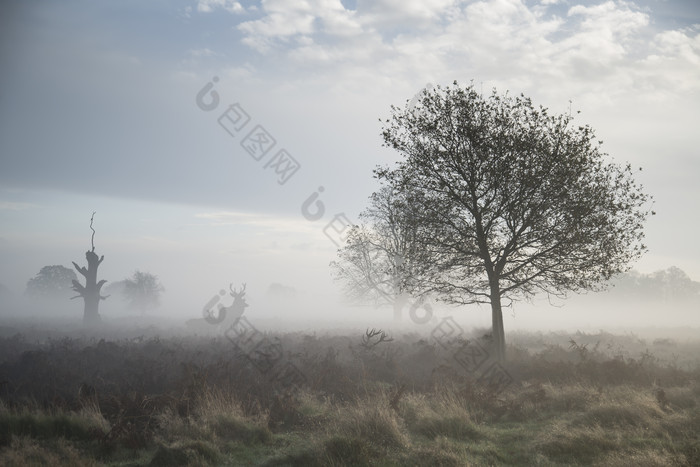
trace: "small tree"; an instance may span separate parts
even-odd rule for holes
[[[147,272],[142,272],[137,270],[132,277],[119,282],[122,286],[122,293],[125,299],[129,300],[129,307],[138,310],[143,314],[148,310],[154,309],[159,306],[160,296],[165,289],[160,283],[157,276]]]
[[[502,307],[540,292],[564,297],[568,292],[604,288],[606,280],[623,271],[645,251],[642,228],[648,214],[650,198],[634,180],[630,165],[621,166],[607,161],[589,126],[571,126],[572,115],[549,115],[547,109],[534,107],[527,97],[501,97],[495,91],[485,98],[471,86],[461,89],[455,81],[454,86],[424,91],[417,108],[395,108],[383,131],[384,142],[406,158],[394,169],[380,168],[374,172],[382,182],[398,191],[423,193],[426,202],[418,212],[420,252],[423,256],[420,280],[412,282],[416,293],[432,293],[451,304],[489,303],[491,307],[495,356],[500,362],[506,359]]]
[[[101,318],[99,314],[99,302],[109,296],[101,296],[101,288],[108,281],[104,280],[97,281],[97,271],[99,266],[104,259],[104,255],[100,258],[95,252],[94,239],[95,231],[93,227],[94,213],[93,211],[90,224],[90,228],[92,231],[91,243],[92,249],[86,252],[85,256],[88,264],[87,268],[79,266],[74,262],[72,263],[77,271],[85,278],[85,285],[81,285],[77,280],[73,280],[73,290],[79,294],[71,298],[83,298],[84,302],[84,313],[83,322],[86,324],[93,324],[101,322]]]
[[[407,194],[397,192],[389,187],[385,187],[370,196],[370,206],[359,215],[361,224],[353,227],[348,234],[345,244],[338,252],[338,261],[331,262],[334,279],[343,283],[346,296],[352,300],[361,301],[369,300],[378,305],[393,305],[394,321],[400,321],[403,309],[410,296],[408,292],[410,285],[413,260],[416,256],[416,218],[411,209],[417,202]]]
[[[27,282],[25,293],[28,296],[40,298],[68,298],[71,291],[72,281],[77,280],[77,277],[74,271],[61,265],[43,266],[38,274]]]

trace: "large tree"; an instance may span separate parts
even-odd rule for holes
[[[405,191],[399,192],[387,186],[372,195],[369,207],[360,214],[360,223],[351,229],[344,245],[338,252],[338,260],[331,263],[334,279],[343,283],[345,293],[351,300],[362,301],[370,300],[379,305],[393,305],[394,321],[400,321],[403,309],[409,298],[408,290],[412,279],[413,262],[416,256],[415,249],[419,247],[416,241],[418,225],[412,209],[419,203],[415,194]]]
[[[384,142],[404,157],[394,168],[378,168],[374,174],[385,184],[400,192],[418,192],[424,195],[424,203],[419,213],[421,253],[420,280],[413,281],[414,293],[433,293],[450,304],[488,303],[491,308],[495,356],[500,362],[506,359],[502,307],[542,292],[563,297],[569,292],[604,288],[607,280],[624,270],[644,252],[643,225],[650,211],[650,198],[635,181],[631,166],[614,164],[602,151],[591,127],[572,125],[572,115],[550,115],[545,108],[534,106],[528,97],[501,96],[496,91],[485,97],[471,86],[462,89],[456,82],[451,86],[425,90],[416,107],[392,108],[392,115],[383,128]]]

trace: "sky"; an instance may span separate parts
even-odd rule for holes
[[[343,226],[354,221],[377,186],[371,170],[398,160],[398,154],[382,146],[380,119],[389,117],[391,105],[403,106],[426,86],[471,83],[486,92],[524,94],[556,113],[577,112],[575,123],[592,125],[611,159],[643,168],[637,178],[656,201],[645,231],[649,253],[633,267],[646,273],[676,265],[700,281],[700,215],[700,4],[693,0],[595,1],[565,0],[420,1],[416,0],[198,1],[7,1],[0,5],[0,282],[21,296],[27,281],[44,265],[82,263],[91,240],[90,218],[94,210],[95,251],[106,256],[99,275],[113,282],[139,270],[157,274],[166,288],[161,314],[195,318],[212,295],[231,284],[247,283],[249,301],[271,317],[304,315],[336,320],[336,288],[329,271]],[[301,297],[295,307],[264,302],[271,282],[295,288]]]

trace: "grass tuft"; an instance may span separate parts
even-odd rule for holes
[[[272,434],[266,426],[257,426],[232,416],[220,415],[212,422],[212,430],[218,437],[225,440],[238,441],[248,444],[267,443],[271,440]]]
[[[84,418],[72,413],[52,414],[38,414],[5,412],[0,414],[0,447],[9,445],[13,436],[27,437],[43,439],[62,438],[77,440],[92,440],[104,433],[104,424],[100,420]]]
[[[424,436],[430,439],[434,439],[439,436],[445,436],[459,440],[476,440],[482,437],[481,433],[474,426],[469,420],[461,417],[426,417],[418,420],[410,426],[410,430],[414,433]]]
[[[371,460],[378,455],[377,451],[365,440],[357,438],[347,438],[334,436],[324,442],[324,453],[326,465],[351,465],[358,466],[371,465]]]
[[[180,443],[170,446],[160,445],[156,451],[149,465],[155,467],[159,467],[213,465],[220,465],[223,461],[223,456],[212,444],[204,441],[200,440]]]
[[[566,463],[574,459],[579,463],[591,464],[608,452],[617,450],[621,447],[618,442],[610,436],[610,433],[597,426],[581,428],[568,428],[561,426],[554,426],[546,439],[537,446],[537,450],[545,455],[552,461]]]
[[[0,451],[0,465],[16,467],[54,466],[57,467],[91,467],[97,465],[96,461],[84,456],[75,447],[70,445],[65,439],[53,440],[49,442],[23,437],[13,437],[9,445]]]
[[[349,438],[358,438],[366,440],[373,444],[386,448],[405,448],[409,443],[409,439],[402,429],[400,420],[395,412],[389,406],[387,401],[382,398],[378,401],[372,401],[345,409],[339,414],[338,433]]]

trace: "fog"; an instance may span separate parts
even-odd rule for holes
[[[4,335],[14,334],[29,326],[47,330],[54,329],[56,337],[74,329],[105,335],[127,331],[129,335],[146,332],[220,335],[224,329],[207,323],[201,323],[196,327],[188,327],[187,320],[202,320],[208,303],[230,306],[233,302],[228,286],[240,291],[245,282],[245,299],[248,305],[243,315],[259,330],[281,332],[330,333],[355,333],[359,336],[366,328],[380,328],[394,333],[430,336],[446,318],[453,319],[466,332],[491,332],[491,310],[488,304],[451,306],[432,299],[425,305],[412,301],[403,308],[401,322],[394,321],[392,307],[387,304],[350,304],[341,294],[337,285],[328,277],[313,281],[268,282],[266,273],[262,271],[257,275],[241,276],[239,282],[227,283],[202,277],[197,279],[183,278],[178,281],[178,273],[159,276],[165,286],[159,306],[142,313],[131,308],[124,297],[114,294],[100,304],[103,325],[97,328],[85,327],[82,323],[83,305],[82,300],[32,298],[12,290],[4,290],[0,315]],[[699,298],[678,299],[642,296],[613,290],[571,296],[566,299],[538,297],[530,301],[516,302],[503,310],[506,336],[519,332],[538,333],[561,332],[608,333],[684,339],[697,338],[700,323]],[[275,277],[293,278],[293,271],[286,277],[281,267]]]
[[[397,153],[381,146],[379,119],[388,117],[391,105],[403,105],[427,85],[475,82],[481,89],[527,95],[558,113],[582,111],[575,122],[593,126],[612,158],[645,168],[637,177],[655,199],[656,216],[649,219],[645,229],[649,252],[632,267],[645,274],[675,266],[700,281],[700,245],[697,241],[698,164],[700,91],[697,7],[681,2],[635,2],[564,6],[555,2],[455,2],[455,11],[435,5],[421,9],[356,2],[317,3],[306,13],[291,5],[185,2],[152,6],[39,2],[3,4],[0,123],[0,283],[6,287],[0,311],[5,319],[81,318],[81,299],[39,303],[24,297],[27,282],[45,265],[84,265],[91,238],[89,223],[94,210],[95,252],[105,257],[97,275],[109,283],[123,280],[138,270],[155,274],[165,288],[159,306],[140,317],[116,295],[99,304],[104,321],[135,323],[153,320],[179,324],[202,316],[202,306],[221,290],[247,283],[248,317],[263,327],[293,330],[393,326],[391,306],[347,305],[328,267],[339,245],[330,228],[337,219],[355,222],[377,185],[371,170],[399,159]],[[700,327],[698,302],[675,303],[591,294],[549,304],[545,297],[504,310],[506,333],[516,330],[688,328]],[[300,168],[281,173],[247,150],[233,120],[221,120],[233,103],[277,142],[272,154],[284,149]],[[491,311],[485,306],[450,307],[436,303],[432,320],[416,325],[404,311],[405,330],[427,330],[449,315],[466,327],[489,328]],[[294,296],[276,297],[268,292],[273,283],[295,290]]]

